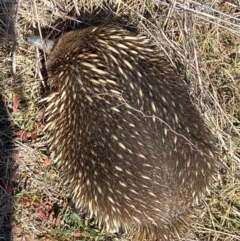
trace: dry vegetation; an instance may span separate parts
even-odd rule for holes
[[[57,168],[49,158],[42,136],[44,106],[39,105],[39,101],[44,95],[46,90],[42,92],[45,78],[44,68],[41,61],[45,57],[39,51],[25,43],[22,38],[23,32],[28,32],[45,37],[55,37],[65,31],[103,22],[113,22],[125,25],[134,26],[157,42],[165,55],[169,59],[186,81],[193,101],[207,124],[218,140],[218,144],[223,165],[211,189],[203,202],[204,213],[198,223],[194,225],[194,233],[181,240],[222,240],[226,241],[235,240],[240,240],[240,4],[238,0],[216,1],[214,7],[218,12],[190,1],[130,0],[121,0],[105,3],[101,0],[34,0],[30,1],[20,0],[16,3],[12,0],[0,0],[0,143],[0,240],[24,240],[119,240],[116,235],[106,235],[100,232],[84,211],[75,210],[68,188]]]

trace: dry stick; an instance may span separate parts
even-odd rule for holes
[[[196,48],[195,49],[196,44],[194,40],[193,39],[194,49],[194,56],[195,68],[197,72],[197,76],[200,89],[201,93],[201,99],[204,91],[203,90],[202,78],[200,77],[202,76],[200,71],[199,68],[197,53]]]
[[[236,81],[226,68],[222,67],[221,66],[222,69],[225,73],[232,81],[235,85],[238,81],[237,79]]]
[[[21,1],[22,0],[19,0],[17,4],[17,6],[15,14],[14,27],[13,25],[14,31],[14,36],[13,45],[12,52],[13,50],[12,59],[12,65],[13,81],[11,82],[12,86],[15,82],[16,78],[16,50],[17,40],[16,42],[17,36],[17,27],[16,27],[18,19],[18,14],[19,8]]]
[[[73,0],[74,5],[75,9],[76,12],[78,16],[80,16],[80,12],[76,2],[76,0]]]
[[[213,231],[218,234],[222,234],[235,238],[235,240],[240,240],[240,237],[237,235],[235,235],[230,233],[214,230],[212,230],[208,228],[200,228],[203,230],[208,231],[206,232]]]
[[[179,5],[179,10],[181,9],[190,11],[191,12],[196,13],[200,15],[202,15],[206,17],[212,18],[213,20],[217,20],[224,23],[231,25],[234,27],[235,27],[239,28],[239,24],[236,24],[229,21],[225,20],[222,18],[214,16],[205,12],[199,11],[196,10],[183,4],[177,2],[176,6],[176,10]],[[210,8],[212,12],[215,12],[224,17],[227,17],[229,19],[236,20],[234,21],[240,22],[238,18],[232,16],[224,13],[220,11],[213,8]],[[203,6],[202,4],[192,1],[192,3],[197,4],[195,5]],[[197,17],[199,16],[197,15],[196,15]]]
[[[196,16],[206,21],[208,21],[215,24],[216,25],[220,26],[229,30],[237,33],[240,34],[240,31],[238,31],[235,29],[233,29],[233,27],[237,27],[235,28],[239,29],[239,24],[232,23],[228,21],[223,19],[223,18],[216,17],[207,13],[197,11],[191,8],[186,9],[184,9],[197,14],[200,14]],[[225,14],[219,11],[215,11],[218,13],[224,15],[222,16],[227,16],[228,18],[232,18],[236,20],[235,18],[230,15]],[[220,22],[227,24],[231,26],[232,24],[232,28],[228,27],[220,23]],[[208,18],[212,19],[216,21],[219,21],[219,23],[217,22],[212,21],[208,19]],[[202,15],[204,17],[199,17]],[[239,23],[239,19],[237,19],[238,21]],[[205,17],[207,18],[204,18]]]
[[[240,19],[236,17],[229,15],[220,11],[216,9],[212,8],[214,4],[217,1],[215,0],[214,3],[211,4],[208,9],[209,9],[213,12],[215,12],[228,18],[229,19],[235,20],[239,22],[240,22]],[[207,6],[203,4],[195,1],[191,1],[191,0],[189,1],[192,2],[192,3],[202,7],[205,8],[204,6]],[[225,23],[229,23],[232,24],[237,27],[239,27],[238,24],[234,24],[230,22],[225,21],[227,22]],[[215,18],[217,17],[212,16]],[[235,7],[237,7],[236,5]]]
[[[35,69],[38,70],[35,72],[37,72],[42,84],[44,87],[44,88],[46,87],[46,83],[44,81],[41,71],[40,72],[39,61],[40,57],[38,48],[36,48],[36,52],[37,58],[36,58],[37,60]],[[38,13],[36,4],[35,0],[33,2],[35,14],[37,22],[37,26],[39,33],[39,34],[42,39],[41,25],[39,21]],[[46,56],[44,52],[43,51],[44,58],[46,61]]]
[[[191,34],[192,39],[191,42],[193,45],[194,61],[193,65],[195,66],[195,70],[197,75],[199,85],[201,94],[201,99],[202,97],[202,95],[204,91],[203,92],[202,77],[199,67],[199,63],[198,60],[196,47],[197,45],[195,35],[194,33],[197,32],[193,30],[195,30],[195,16],[190,15],[192,16],[190,16],[191,22],[191,30],[192,36]],[[186,26],[186,30],[187,32],[187,28]]]
[[[185,57],[184,59],[186,64],[186,69],[188,69],[189,64],[189,60],[188,62],[186,57],[187,55],[187,45],[185,35],[188,34],[188,29],[186,21],[187,23],[187,13],[185,12],[182,17],[182,20],[179,24],[179,22],[177,23],[179,27],[180,31],[180,32],[182,35],[183,49]],[[181,25],[183,26],[183,30],[181,32],[182,27],[181,29]]]
[[[174,0],[171,4],[169,10],[165,21],[163,25],[163,26],[164,31],[167,27],[168,22],[173,13],[176,3],[176,0]]]

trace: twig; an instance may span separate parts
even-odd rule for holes
[[[14,27],[13,25],[14,31],[13,29],[14,33],[14,37],[12,51],[13,51],[12,58],[12,68],[13,80],[11,84],[13,85],[15,83],[16,79],[16,54],[17,38],[17,30],[18,14],[19,8],[21,1],[22,0],[19,0],[17,3],[17,5],[15,14]]]

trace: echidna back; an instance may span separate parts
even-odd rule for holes
[[[140,239],[144,237],[167,240],[172,234],[180,232],[184,228],[190,217],[188,211],[206,188],[216,170],[215,150],[212,139],[191,101],[182,81],[149,40],[141,36],[133,34],[121,28],[114,26],[100,26],[67,33],[57,39],[47,63],[47,67],[51,92],[48,101],[49,105],[47,111],[50,149],[70,181],[77,205],[86,207],[108,230],[136,229],[136,236]]]

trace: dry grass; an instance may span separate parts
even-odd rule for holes
[[[41,86],[44,82],[44,73],[41,62],[42,56],[39,51],[25,43],[22,38],[23,32],[30,32],[45,37],[55,37],[64,31],[102,22],[114,22],[129,26],[137,26],[139,30],[156,41],[163,52],[184,78],[188,86],[193,101],[211,130],[218,139],[221,158],[224,164],[205,200],[205,212],[198,224],[194,224],[194,233],[181,240],[209,240],[213,241],[222,240],[227,241],[240,239],[240,82],[240,24],[238,20],[240,13],[239,1],[230,0],[226,1],[216,1],[214,6],[219,12],[207,8],[193,1],[128,0],[110,1],[104,4],[102,0],[35,0],[31,1],[19,0],[18,4],[10,0],[1,0],[0,5],[0,91],[2,97],[0,103],[0,240],[10,240],[10,231],[14,240],[119,240],[116,236],[106,235],[100,232],[88,218],[84,211],[75,210],[67,186],[62,182],[62,178],[55,166],[48,158],[44,143],[41,138],[44,121],[42,117],[43,107],[38,104],[43,95]],[[13,134],[17,137],[14,141],[14,146],[12,139]]]

